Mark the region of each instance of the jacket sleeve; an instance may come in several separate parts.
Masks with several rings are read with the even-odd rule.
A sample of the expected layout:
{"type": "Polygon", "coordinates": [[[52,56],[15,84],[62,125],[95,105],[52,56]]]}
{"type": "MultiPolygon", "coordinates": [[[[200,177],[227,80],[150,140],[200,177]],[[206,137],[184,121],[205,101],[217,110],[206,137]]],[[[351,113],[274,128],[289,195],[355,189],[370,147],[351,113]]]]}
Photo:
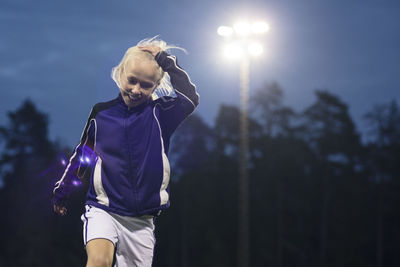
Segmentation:
{"type": "Polygon", "coordinates": [[[53,198],[52,200],[54,204],[66,201],[75,188],[81,184],[80,180],[85,177],[85,173],[89,168],[91,162],[93,162],[95,155],[94,151],[95,139],[95,127],[96,127],[94,119],[95,113],[95,108],[92,109],[81,136],[80,141],[74,150],[74,152],[70,158],[68,163],[59,181],[56,182],[53,191],[53,198]]]}
{"type": "Polygon", "coordinates": [[[191,81],[187,73],[178,65],[176,57],[164,51],[160,51],[156,56],[155,59],[162,69],[169,74],[170,78],[171,84],[177,96],[176,98],[168,97],[161,97],[158,103],[160,103],[160,119],[161,127],[171,134],[183,120],[191,114],[199,104],[199,95],[196,90],[196,86],[191,81]]]}

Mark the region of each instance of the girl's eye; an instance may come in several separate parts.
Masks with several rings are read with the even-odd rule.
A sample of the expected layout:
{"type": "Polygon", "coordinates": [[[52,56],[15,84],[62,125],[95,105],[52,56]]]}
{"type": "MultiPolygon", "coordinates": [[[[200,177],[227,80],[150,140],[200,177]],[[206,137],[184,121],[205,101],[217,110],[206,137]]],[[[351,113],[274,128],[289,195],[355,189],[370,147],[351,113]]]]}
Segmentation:
{"type": "Polygon", "coordinates": [[[141,85],[142,88],[148,89],[153,87],[153,84],[144,82],[142,82],[141,85]]]}
{"type": "Polygon", "coordinates": [[[140,87],[144,89],[149,89],[153,87],[154,85],[153,83],[145,82],[141,82],[143,81],[139,82],[135,77],[129,77],[128,80],[129,83],[133,85],[137,85],[135,84],[140,83],[140,87]]]}
{"type": "Polygon", "coordinates": [[[137,80],[133,78],[129,78],[129,83],[133,85],[136,85],[138,81],[137,80]]]}

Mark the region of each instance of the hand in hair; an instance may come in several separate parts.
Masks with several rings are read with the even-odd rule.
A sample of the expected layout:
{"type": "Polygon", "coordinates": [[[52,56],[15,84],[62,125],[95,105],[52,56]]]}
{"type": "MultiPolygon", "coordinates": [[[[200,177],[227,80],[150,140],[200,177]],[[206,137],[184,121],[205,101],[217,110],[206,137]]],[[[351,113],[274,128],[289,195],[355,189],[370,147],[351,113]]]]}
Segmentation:
{"type": "Polygon", "coordinates": [[[137,47],[143,51],[149,52],[150,53],[155,57],[161,50],[161,48],[157,46],[151,45],[140,45],[137,47]]]}

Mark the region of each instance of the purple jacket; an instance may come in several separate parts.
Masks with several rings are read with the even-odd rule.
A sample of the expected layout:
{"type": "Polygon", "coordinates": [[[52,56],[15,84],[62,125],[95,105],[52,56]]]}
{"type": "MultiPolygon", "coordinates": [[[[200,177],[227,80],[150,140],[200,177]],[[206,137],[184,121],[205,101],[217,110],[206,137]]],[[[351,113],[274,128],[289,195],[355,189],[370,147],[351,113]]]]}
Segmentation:
{"type": "Polygon", "coordinates": [[[128,109],[120,94],[116,99],[106,102],[96,104],[92,109],[79,143],[75,149],[60,180],[55,184],[53,202],[59,203],[67,199],[79,181],[76,177],[83,178],[86,171],[91,170],[89,187],[86,203],[114,213],[127,216],[158,215],[161,210],[169,207],[169,191],[170,167],[167,155],[171,136],[175,130],[184,119],[192,113],[198,104],[199,98],[194,85],[185,71],[180,68],[175,57],[164,52],[160,52],[155,58],[164,71],[168,72],[173,87],[177,97],[161,97],[154,101],[150,100],[136,107],[128,109]]]}

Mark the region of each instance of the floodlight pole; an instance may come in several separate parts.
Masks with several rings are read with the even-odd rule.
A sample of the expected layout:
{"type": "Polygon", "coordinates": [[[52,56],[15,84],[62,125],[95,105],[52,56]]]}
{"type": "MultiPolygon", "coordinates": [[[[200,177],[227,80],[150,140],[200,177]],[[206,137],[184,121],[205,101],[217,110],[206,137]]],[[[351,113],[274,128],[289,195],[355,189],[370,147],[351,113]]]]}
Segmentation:
{"type": "Polygon", "coordinates": [[[249,133],[248,124],[248,109],[249,87],[249,70],[250,60],[246,54],[242,59],[240,67],[240,142],[239,174],[238,189],[238,249],[237,254],[238,258],[237,261],[239,267],[249,267],[249,181],[248,162],[249,142],[248,131],[249,133]]]}
{"type": "MultiPolygon", "coordinates": [[[[251,30],[248,23],[236,23],[232,28],[227,26],[221,26],[217,29],[218,34],[222,36],[228,40],[232,37],[241,43],[241,46],[247,46],[242,57],[240,65],[240,133],[239,156],[238,200],[238,213],[237,258],[237,267],[249,267],[250,243],[250,238],[249,185],[249,168],[248,164],[249,156],[249,131],[248,112],[249,90],[250,60],[249,54],[256,55],[262,53],[262,48],[255,51],[251,48],[250,43],[249,34],[258,34],[268,32],[269,26],[263,22],[253,23],[251,30]]],[[[235,56],[240,56],[238,52],[235,56]]]]}

